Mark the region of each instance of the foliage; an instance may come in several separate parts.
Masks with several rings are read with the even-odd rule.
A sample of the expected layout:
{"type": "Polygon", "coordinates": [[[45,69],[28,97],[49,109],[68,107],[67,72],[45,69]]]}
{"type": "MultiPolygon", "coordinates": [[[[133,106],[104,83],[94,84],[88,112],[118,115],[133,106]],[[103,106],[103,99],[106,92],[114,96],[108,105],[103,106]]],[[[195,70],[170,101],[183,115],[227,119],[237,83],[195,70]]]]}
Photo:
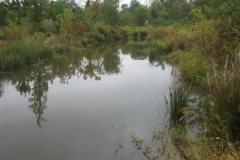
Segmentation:
{"type": "Polygon", "coordinates": [[[3,27],[1,26],[6,26],[7,24],[7,15],[8,11],[6,6],[4,2],[0,2],[0,26],[3,27]]]}
{"type": "Polygon", "coordinates": [[[94,22],[100,21],[102,17],[102,3],[100,3],[96,1],[97,2],[92,2],[91,6],[90,4],[90,9],[92,12],[93,13],[92,18],[94,22]]]}
{"type": "Polygon", "coordinates": [[[160,24],[158,25],[166,24],[170,21],[174,21],[188,17],[190,12],[191,12],[192,7],[191,3],[188,2],[184,0],[183,1],[173,0],[164,1],[158,0],[156,0],[151,3],[151,15],[153,19],[153,24],[155,25],[160,24]]]}
{"type": "MultiPolygon", "coordinates": [[[[189,130],[188,126],[184,127],[180,126],[182,127],[175,127],[170,130],[168,134],[171,138],[168,139],[166,143],[166,149],[173,148],[177,147],[179,152],[180,150],[180,155],[185,159],[193,159],[200,160],[204,159],[215,160],[215,159],[224,160],[226,159],[233,160],[239,159],[240,154],[238,150],[230,143],[225,143],[224,146],[223,150],[219,149],[219,146],[223,146],[221,140],[215,138],[204,136],[206,135],[199,134],[195,137],[194,138],[188,133],[185,132],[189,130]]],[[[173,156],[175,155],[175,151],[172,155],[173,156]]]]}
{"type": "Polygon", "coordinates": [[[89,7],[90,5],[90,0],[87,0],[85,5],[85,9],[89,7]]]}
{"type": "Polygon", "coordinates": [[[67,9],[65,10],[64,10],[63,14],[58,15],[57,18],[59,22],[60,28],[60,32],[63,33],[68,34],[66,33],[71,33],[70,23],[71,25],[74,19],[74,15],[72,11],[72,10],[67,9]]]}
{"type": "Polygon", "coordinates": [[[121,26],[128,26],[126,25],[133,26],[137,26],[137,19],[130,11],[126,10],[125,10],[121,12],[120,11],[118,25],[121,26]]]}
{"type": "Polygon", "coordinates": [[[26,65],[29,65],[37,63],[40,60],[49,57],[51,57],[53,53],[51,49],[49,48],[47,44],[41,43],[42,42],[38,41],[40,43],[36,43],[33,41],[28,41],[20,40],[11,43],[1,48],[0,53],[0,67],[1,71],[6,71],[11,70],[22,67],[26,65]]]}
{"type": "Polygon", "coordinates": [[[55,33],[57,28],[57,25],[55,21],[54,23],[54,21],[50,19],[50,20],[45,19],[41,22],[41,26],[46,33],[55,33]]]}
{"type": "MultiPolygon", "coordinates": [[[[124,4],[121,11],[119,8],[119,1],[113,0],[96,1],[92,2],[88,0],[86,3],[85,9],[80,7],[74,0],[64,1],[66,0],[49,1],[45,0],[37,0],[9,1],[0,1],[0,37],[1,41],[0,48],[0,71],[6,71],[37,63],[41,60],[62,53],[72,51],[79,55],[81,47],[85,47],[96,42],[104,43],[116,40],[124,39],[139,41],[138,43],[146,43],[138,40],[143,40],[148,39],[149,52],[131,53],[133,58],[140,54],[146,58],[148,53],[150,60],[172,52],[172,54],[168,56],[178,64],[182,77],[192,81],[205,89],[210,88],[206,91],[209,95],[208,100],[203,109],[199,111],[193,110],[188,111],[198,115],[208,130],[208,134],[193,140],[182,135],[187,132],[180,132],[176,129],[173,134],[174,141],[188,159],[218,159],[220,154],[220,159],[234,159],[239,154],[234,152],[239,139],[240,127],[239,119],[240,93],[239,61],[240,35],[240,1],[232,0],[225,1],[215,0],[192,0],[155,0],[148,6],[141,5],[139,1],[133,0],[129,4],[124,4]],[[177,137],[178,133],[182,137],[177,137]]],[[[169,99],[165,98],[169,106],[170,117],[176,123],[180,117],[185,116],[181,109],[188,106],[188,92],[179,84],[175,84],[169,90],[169,99]]],[[[107,55],[103,63],[107,73],[119,73],[120,69],[117,64],[114,70],[110,70],[115,63],[119,61],[117,54],[107,55]]],[[[91,71],[88,77],[100,78],[91,71]]],[[[133,137],[133,141],[137,144],[138,141],[133,137]]],[[[138,146],[142,146],[140,140],[138,146]]],[[[128,52],[126,48],[122,51],[128,52]]],[[[100,50],[98,54],[102,54],[100,50]]],[[[141,48],[141,45],[136,46],[141,48]]]]}
{"type": "Polygon", "coordinates": [[[149,31],[146,27],[137,27],[133,28],[126,26],[127,27],[122,27],[122,28],[126,33],[127,34],[129,39],[132,39],[136,41],[139,40],[145,40],[147,38],[149,31]]]}
{"type": "Polygon", "coordinates": [[[179,124],[179,119],[183,117],[184,115],[183,110],[184,108],[188,108],[189,99],[189,95],[188,91],[184,88],[183,87],[179,82],[175,82],[177,83],[172,84],[170,88],[169,89],[169,95],[165,96],[165,98],[166,108],[169,114],[169,118],[171,123],[175,125],[175,124],[179,124]]]}
{"type": "Polygon", "coordinates": [[[140,2],[136,0],[131,0],[129,10],[132,11],[136,8],[138,8],[140,6],[140,2]]]}
{"type": "MultiPolygon", "coordinates": [[[[65,1],[61,0],[56,0],[58,1],[52,1],[50,5],[50,10],[48,12],[49,12],[48,15],[49,13],[48,17],[52,19],[54,21],[58,20],[57,19],[57,16],[64,13],[64,9],[65,10],[67,9],[67,5],[65,1]]],[[[48,11],[44,11],[46,12],[48,11]]]]}
{"type": "Polygon", "coordinates": [[[23,37],[28,35],[28,28],[29,30],[28,26],[20,25],[22,26],[20,26],[15,23],[11,21],[9,21],[8,24],[8,26],[3,28],[3,39],[8,40],[17,40],[23,38],[23,37]]]}
{"type": "Polygon", "coordinates": [[[209,73],[209,66],[208,57],[205,57],[200,54],[196,53],[187,52],[185,53],[180,54],[180,60],[179,64],[181,71],[182,74],[184,78],[189,80],[194,81],[197,83],[201,83],[205,82],[206,85],[207,74],[209,73]]]}
{"type": "Polygon", "coordinates": [[[118,22],[119,15],[118,8],[118,1],[114,2],[116,1],[109,1],[105,0],[103,4],[102,11],[103,18],[106,23],[112,26],[116,26],[118,22]]]}
{"type": "Polygon", "coordinates": [[[237,140],[240,140],[240,118],[239,120],[240,114],[240,84],[239,63],[239,59],[238,59],[231,70],[227,70],[225,69],[219,73],[220,74],[214,77],[217,77],[213,79],[213,84],[209,84],[211,96],[211,99],[209,103],[211,105],[207,105],[207,112],[208,120],[210,121],[209,124],[211,124],[211,128],[215,134],[217,136],[222,139],[227,140],[234,142],[237,140]],[[221,127],[218,126],[221,125],[221,127]]]}
{"type": "Polygon", "coordinates": [[[138,26],[144,26],[146,24],[150,17],[150,12],[147,7],[143,6],[141,6],[137,8],[135,12],[136,12],[136,14],[138,26]]]}

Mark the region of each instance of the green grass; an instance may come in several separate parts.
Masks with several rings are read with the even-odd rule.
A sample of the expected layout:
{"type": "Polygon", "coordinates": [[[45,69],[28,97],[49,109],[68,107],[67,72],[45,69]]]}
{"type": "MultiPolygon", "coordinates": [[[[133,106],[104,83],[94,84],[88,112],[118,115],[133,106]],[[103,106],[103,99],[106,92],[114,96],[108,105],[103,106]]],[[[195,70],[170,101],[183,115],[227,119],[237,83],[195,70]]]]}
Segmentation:
{"type": "Polygon", "coordinates": [[[209,72],[210,67],[209,67],[211,63],[209,61],[209,57],[196,53],[194,51],[191,51],[187,52],[183,52],[177,56],[179,56],[178,60],[179,62],[179,67],[183,78],[192,81],[194,81],[194,83],[202,84],[206,82],[207,76],[207,75],[209,72]]]}
{"type": "Polygon", "coordinates": [[[169,94],[167,97],[165,94],[165,101],[168,113],[169,113],[170,118],[170,122],[173,124],[177,124],[179,123],[179,119],[183,117],[184,115],[183,111],[182,110],[183,108],[187,108],[188,106],[189,99],[189,95],[188,91],[184,88],[183,87],[179,82],[177,82],[173,84],[172,85],[169,89],[169,94]]]}
{"type": "Polygon", "coordinates": [[[240,139],[240,70],[239,66],[235,67],[234,67],[230,70],[224,70],[220,72],[218,76],[216,76],[215,81],[216,82],[213,81],[211,85],[209,85],[211,88],[210,95],[211,93],[210,105],[206,106],[208,108],[206,108],[208,119],[212,125],[211,125],[214,132],[217,136],[221,138],[232,142],[239,141],[240,139]]]}
{"type": "Polygon", "coordinates": [[[3,71],[7,71],[22,67],[26,65],[31,65],[36,63],[43,59],[48,58],[53,56],[53,52],[49,46],[43,42],[42,43],[30,41],[31,40],[19,40],[17,41],[13,41],[8,44],[1,47],[0,52],[0,70],[3,71]]]}
{"type": "Polygon", "coordinates": [[[215,159],[223,160],[227,160],[225,159],[232,160],[236,160],[240,159],[240,152],[230,143],[225,143],[224,148],[220,149],[219,146],[223,145],[222,144],[221,140],[215,138],[209,137],[203,136],[205,135],[200,134],[193,138],[188,134],[187,133],[188,128],[184,127],[175,127],[170,130],[169,135],[171,137],[166,144],[167,148],[173,148],[174,145],[179,151],[182,157],[186,159],[203,160],[203,159],[212,160],[217,160],[215,159]]]}

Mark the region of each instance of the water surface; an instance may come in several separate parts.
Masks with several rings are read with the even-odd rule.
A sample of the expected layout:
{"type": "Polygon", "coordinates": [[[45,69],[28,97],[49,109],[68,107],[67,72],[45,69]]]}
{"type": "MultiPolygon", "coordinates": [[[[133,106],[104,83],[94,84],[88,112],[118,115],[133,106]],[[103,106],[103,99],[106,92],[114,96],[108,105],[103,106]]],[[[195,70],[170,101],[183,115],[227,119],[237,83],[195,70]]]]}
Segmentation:
{"type": "Polygon", "coordinates": [[[149,62],[144,48],[140,47],[119,46],[113,45],[111,46],[106,46],[95,49],[88,49],[84,50],[79,54],[71,54],[59,57],[52,60],[44,61],[36,66],[32,66],[10,73],[0,74],[0,159],[11,160],[19,159],[30,160],[43,160],[41,159],[64,160],[129,159],[146,159],[141,150],[137,150],[131,142],[133,134],[126,127],[130,128],[146,139],[151,137],[148,126],[154,118],[155,105],[161,104],[161,97],[166,91],[172,80],[171,72],[172,68],[165,63],[149,62]]]}

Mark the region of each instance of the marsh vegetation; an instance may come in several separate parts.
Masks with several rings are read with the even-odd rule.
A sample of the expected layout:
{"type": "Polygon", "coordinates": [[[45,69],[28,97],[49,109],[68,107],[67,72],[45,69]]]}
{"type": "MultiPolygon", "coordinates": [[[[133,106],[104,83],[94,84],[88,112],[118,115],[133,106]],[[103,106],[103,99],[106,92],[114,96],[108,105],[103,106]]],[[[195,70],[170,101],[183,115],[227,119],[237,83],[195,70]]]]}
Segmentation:
{"type": "MultiPolygon", "coordinates": [[[[178,152],[186,159],[239,159],[240,121],[240,65],[240,23],[239,19],[240,11],[240,2],[233,0],[224,1],[214,0],[164,0],[157,0],[144,5],[136,0],[132,0],[129,4],[121,4],[116,0],[93,1],[87,0],[83,6],[74,1],[66,1],[62,0],[52,1],[44,0],[40,1],[34,0],[12,1],[6,0],[0,2],[0,75],[3,80],[0,84],[0,95],[4,95],[4,84],[8,81],[9,73],[19,70],[26,76],[21,77],[22,81],[12,81],[20,91],[25,94],[33,90],[32,94],[33,98],[29,98],[29,102],[33,103],[30,107],[38,118],[38,126],[42,127],[40,121],[46,121],[41,115],[46,107],[46,93],[48,89],[47,83],[52,81],[57,76],[61,83],[67,83],[74,75],[88,79],[101,80],[101,75],[105,74],[110,75],[121,74],[121,63],[117,49],[121,48],[122,54],[130,54],[131,58],[137,60],[148,60],[152,66],[161,66],[164,70],[166,61],[176,68],[177,82],[167,86],[170,90],[162,97],[165,102],[164,106],[170,118],[169,137],[165,138],[167,146],[168,158],[175,158],[170,153],[178,152]],[[32,72],[27,76],[29,66],[38,66],[50,59],[54,59],[53,64],[41,69],[41,72],[32,72]],[[188,125],[193,123],[200,128],[194,136],[189,136],[192,132],[188,125]],[[202,94],[198,97],[190,92],[194,89],[202,94]],[[191,96],[196,97],[199,104],[191,103],[191,96]],[[39,82],[43,77],[47,79],[47,82],[39,82]],[[90,48],[104,46],[94,51],[90,48]],[[110,48],[115,50],[113,54],[109,54],[110,48]],[[112,47],[104,47],[113,42],[112,47]],[[61,57],[65,58],[66,62],[60,61],[61,57]],[[31,83],[35,83],[35,87],[31,88],[31,83]],[[40,94],[40,98],[36,98],[36,94],[40,94]]],[[[142,142],[136,145],[143,150],[142,142]]],[[[146,81],[142,86],[149,85],[146,81]]],[[[132,142],[137,142],[135,136],[132,142]]],[[[143,152],[147,154],[148,150],[143,152]]]]}

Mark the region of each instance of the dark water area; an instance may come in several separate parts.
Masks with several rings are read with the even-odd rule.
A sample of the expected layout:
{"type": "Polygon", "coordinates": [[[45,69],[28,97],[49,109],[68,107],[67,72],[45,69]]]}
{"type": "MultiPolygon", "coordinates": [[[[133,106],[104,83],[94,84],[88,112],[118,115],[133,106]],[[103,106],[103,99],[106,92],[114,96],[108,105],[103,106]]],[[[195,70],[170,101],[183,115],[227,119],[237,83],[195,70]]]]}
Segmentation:
{"type": "Polygon", "coordinates": [[[44,61],[35,66],[31,66],[9,73],[0,73],[0,160],[7,160],[90,160],[105,159],[109,160],[116,159],[143,160],[147,159],[137,147],[131,141],[135,138],[142,138],[144,143],[152,137],[149,126],[155,117],[156,106],[162,103],[162,96],[167,90],[173,80],[172,71],[172,67],[164,62],[150,62],[144,47],[138,46],[127,46],[112,45],[108,46],[103,46],[93,49],[85,49],[77,54],[68,54],[49,60],[44,61]]]}

